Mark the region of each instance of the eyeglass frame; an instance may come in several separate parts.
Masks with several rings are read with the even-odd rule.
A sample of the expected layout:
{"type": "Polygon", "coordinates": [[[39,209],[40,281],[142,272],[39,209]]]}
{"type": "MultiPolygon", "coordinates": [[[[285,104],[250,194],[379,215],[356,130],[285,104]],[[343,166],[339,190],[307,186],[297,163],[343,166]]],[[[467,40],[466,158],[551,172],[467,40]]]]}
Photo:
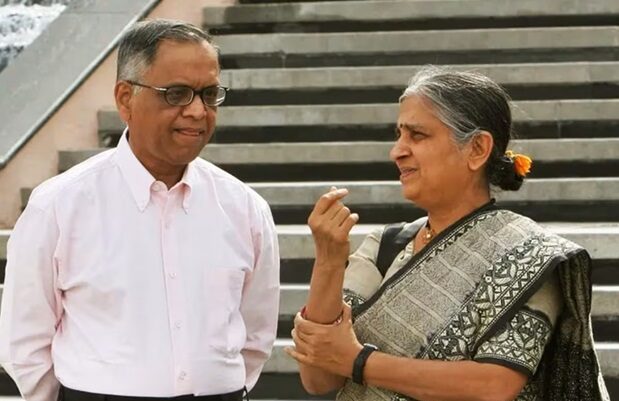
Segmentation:
{"type": "Polygon", "coordinates": [[[189,86],[185,85],[176,85],[168,87],[159,87],[143,84],[135,81],[125,80],[125,82],[135,86],[152,89],[157,91],[162,94],[164,99],[168,105],[175,107],[184,107],[190,105],[193,101],[197,93],[202,102],[205,106],[216,107],[221,105],[225,101],[227,93],[230,89],[230,88],[219,85],[213,85],[206,87],[197,90],[189,86]],[[187,88],[191,90],[192,94],[190,99],[188,103],[184,104],[171,104],[168,100],[166,95],[168,91],[173,88],[187,88]],[[204,99],[203,95],[204,91],[211,88],[216,88],[224,90],[224,94],[223,98],[220,103],[216,104],[207,104],[204,99]]]}

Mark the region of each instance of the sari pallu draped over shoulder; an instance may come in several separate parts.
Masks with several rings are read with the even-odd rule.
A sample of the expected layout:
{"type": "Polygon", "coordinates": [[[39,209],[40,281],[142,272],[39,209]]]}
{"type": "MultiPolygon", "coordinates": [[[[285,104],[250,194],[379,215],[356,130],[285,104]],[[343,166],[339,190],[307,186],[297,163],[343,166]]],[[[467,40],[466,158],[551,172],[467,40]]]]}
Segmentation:
{"type": "MultiPolygon", "coordinates": [[[[412,358],[452,361],[467,360],[501,364],[528,374],[529,382],[515,400],[560,401],[588,401],[609,400],[593,345],[590,316],[591,306],[591,259],[582,247],[552,233],[526,217],[504,210],[483,208],[462,219],[441,233],[399,270],[385,280],[374,294],[365,297],[345,285],[345,300],[353,305],[354,328],[359,341],[376,344],[381,351],[394,355],[412,358]],[[527,306],[534,295],[538,297],[551,279],[555,280],[562,307],[553,322],[543,313],[527,306]]],[[[338,394],[337,400],[405,400],[410,398],[377,387],[357,385],[348,380],[338,394]]]]}

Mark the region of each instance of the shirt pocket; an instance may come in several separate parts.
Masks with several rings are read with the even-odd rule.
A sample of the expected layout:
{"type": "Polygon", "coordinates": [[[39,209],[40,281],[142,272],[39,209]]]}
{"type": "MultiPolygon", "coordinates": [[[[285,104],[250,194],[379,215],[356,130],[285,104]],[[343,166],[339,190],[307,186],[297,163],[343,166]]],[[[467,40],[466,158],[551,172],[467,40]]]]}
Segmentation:
{"type": "Polygon", "coordinates": [[[238,338],[239,331],[245,330],[240,313],[242,294],[245,276],[245,272],[239,268],[209,268],[205,274],[204,293],[207,304],[205,311],[205,337],[201,341],[210,347],[222,351],[228,356],[232,356],[242,349],[242,344],[233,344],[235,338],[238,338]]]}

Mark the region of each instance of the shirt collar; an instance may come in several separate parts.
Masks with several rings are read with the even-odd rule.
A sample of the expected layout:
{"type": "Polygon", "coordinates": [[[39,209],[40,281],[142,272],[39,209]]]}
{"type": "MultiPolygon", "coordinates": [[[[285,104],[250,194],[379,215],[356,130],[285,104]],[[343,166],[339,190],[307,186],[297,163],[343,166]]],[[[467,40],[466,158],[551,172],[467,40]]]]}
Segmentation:
{"type": "Polygon", "coordinates": [[[156,180],[141,163],[134,154],[128,142],[128,129],[125,130],[117,146],[116,155],[117,163],[130,189],[136,203],[141,213],[146,207],[150,199],[150,190],[152,185],[156,180]]]}
{"type": "Polygon", "coordinates": [[[190,208],[192,196],[193,191],[195,187],[197,179],[196,164],[195,166],[196,161],[194,160],[188,164],[185,170],[180,182],[185,186],[183,193],[183,199],[182,206],[185,212],[188,213],[190,208]]]}
{"type": "MultiPolygon", "coordinates": [[[[116,157],[117,163],[131,191],[133,197],[140,211],[143,212],[149,203],[151,194],[151,187],[156,180],[137,158],[130,147],[128,140],[128,129],[125,129],[116,149],[116,157]]],[[[192,195],[192,190],[196,183],[197,175],[195,161],[191,161],[186,168],[180,181],[185,187],[183,193],[183,201],[182,205],[185,212],[188,213],[190,206],[192,195]]]]}

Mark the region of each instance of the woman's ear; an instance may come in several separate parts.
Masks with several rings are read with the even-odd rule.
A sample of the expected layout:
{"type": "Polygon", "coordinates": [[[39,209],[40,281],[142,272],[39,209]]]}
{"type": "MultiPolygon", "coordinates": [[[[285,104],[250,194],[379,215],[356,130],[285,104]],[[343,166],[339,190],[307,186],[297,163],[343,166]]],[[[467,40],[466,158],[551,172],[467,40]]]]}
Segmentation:
{"type": "Polygon", "coordinates": [[[492,135],[486,131],[479,131],[470,142],[470,150],[468,158],[468,166],[470,170],[475,171],[482,169],[491,155],[494,143],[492,135]]]}
{"type": "Polygon", "coordinates": [[[115,86],[114,91],[114,95],[117,108],[121,118],[125,122],[129,122],[131,117],[131,112],[133,96],[133,87],[128,83],[124,81],[118,81],[115,86]]]}

